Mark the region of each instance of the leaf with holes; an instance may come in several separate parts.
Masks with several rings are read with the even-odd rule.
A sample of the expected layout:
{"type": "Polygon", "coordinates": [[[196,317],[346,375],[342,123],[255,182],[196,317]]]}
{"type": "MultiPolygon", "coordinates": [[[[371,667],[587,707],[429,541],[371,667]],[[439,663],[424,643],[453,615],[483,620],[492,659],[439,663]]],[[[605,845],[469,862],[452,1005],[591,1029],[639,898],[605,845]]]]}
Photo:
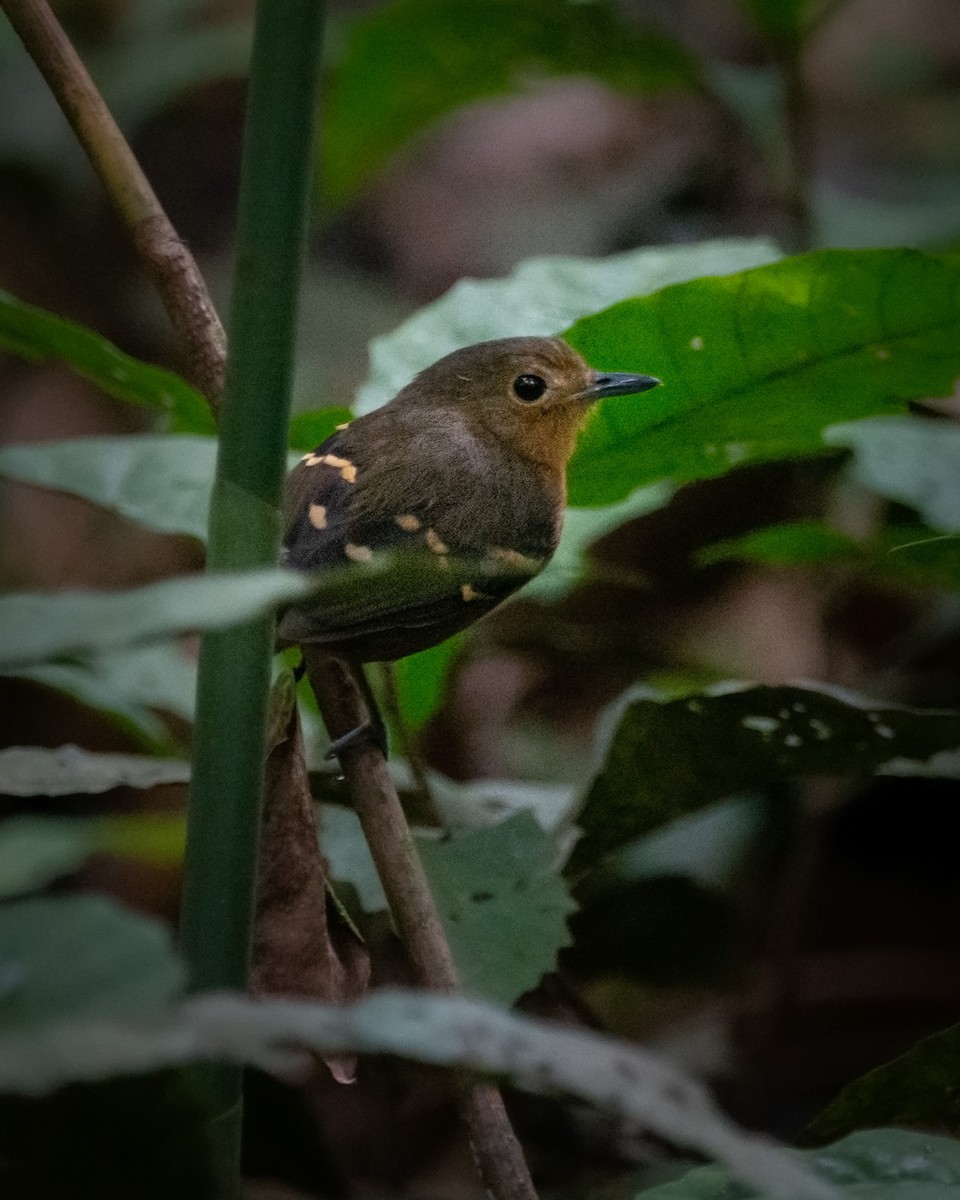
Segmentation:
{"type": "Polygon", "coordinates": [[[568,864],[573,873],[593,865],[620,847],[687,812],[695,811],[715,800],[800,776],[857,773],[960,777],[960,724],[957,713],[887,706],[859,696],[808,687],[727,685],[677,699],[664,700],[647,694],[634,694],[609,715],[600,744],[601,763],[587,788],[579,823],[584,833],[568,864]]]}

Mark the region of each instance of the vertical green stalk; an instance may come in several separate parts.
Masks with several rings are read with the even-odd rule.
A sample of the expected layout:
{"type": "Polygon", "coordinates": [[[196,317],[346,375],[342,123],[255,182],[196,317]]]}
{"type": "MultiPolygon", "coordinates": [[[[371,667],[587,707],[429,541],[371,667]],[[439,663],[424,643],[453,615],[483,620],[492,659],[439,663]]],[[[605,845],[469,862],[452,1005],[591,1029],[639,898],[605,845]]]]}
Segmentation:
{"type": "MultiPolygon", "coordinates": [[[[220,424],[220,447],[210,517],[208,568],[217,570],[259,567],[276,562],[279,538],[278,507],[285,469],[297,295],[304,248],[324,10],[323,0],[258,0],[239,206],[237,263],[229,326],[230,346],[220,424]]],[[[191,989],[246,988],[255,891],[273,628],[273,619],[261,619],[223,633],[205,635],[201,647],[181,931],[191,989]]],[[[211,1107],[213,1132],[223,1177],[223,1195],[239,1193],[239,1140],[242,1103],[241,1073],[232,1067],[203,1069],[199,1082],[211,1107]]]]}

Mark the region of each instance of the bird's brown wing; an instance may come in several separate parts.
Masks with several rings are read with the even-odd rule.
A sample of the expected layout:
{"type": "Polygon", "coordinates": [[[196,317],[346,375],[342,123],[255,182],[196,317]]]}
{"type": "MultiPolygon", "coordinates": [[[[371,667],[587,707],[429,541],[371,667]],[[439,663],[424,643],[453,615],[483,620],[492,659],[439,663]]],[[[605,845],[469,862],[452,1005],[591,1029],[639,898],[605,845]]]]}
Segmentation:
{"type": "Polygon", "coordinates": [[[336,433],[291,471],[285,495],[284,564],[300,570],[315,571],[358,564],[366,569],[346,574],[338,571],[311,601],[282,613],[278,630],[280,644],[319,643],[367,662],[399,658],[438,643],[489,611],[536,573],[540,563],[490,556],[473,547],[445,545],[429,524],[425,513],[407,512],[375,516],[357,515],[357,490],[363,487],[363,464],[355,461],[348,436],[336,433]]]}

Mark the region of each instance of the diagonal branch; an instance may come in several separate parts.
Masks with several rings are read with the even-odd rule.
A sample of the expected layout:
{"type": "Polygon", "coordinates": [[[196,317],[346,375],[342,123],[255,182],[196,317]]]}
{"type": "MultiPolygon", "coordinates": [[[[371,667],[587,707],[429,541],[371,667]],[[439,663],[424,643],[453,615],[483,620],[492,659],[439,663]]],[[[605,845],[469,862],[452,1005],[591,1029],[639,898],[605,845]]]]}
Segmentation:
{"type": "Polygon", "coordinates": [[[45,0],[0,0],[4,12],[49,86],[130,233],[138,253],[156,286],[168,315],[188,354],[189,375],[216,411],[223,386],[227,339],[202,277],[189,250],[177,234],[79,56],[45,0]]]}
{"type": "MultiPolygon", "coordinates": [[[[339,760],[349,784],[353,803],[379,875],[397,931],[411,959],[421,985],[433,992],[456,994],[461,990],[457,969],[399,798],[380,748],[367,742],[344,749],[339,760]]],[[[495,1200],[536,1200],[536,1193],[519,1143],[513,1131],[497,1085],[459,1077],[460,1108],[481,1178],[495,1200]]],[[[362,725],[368,719],[355,667],[307,644],[302,647],[307,674],[331,739],[362,725]]]]}

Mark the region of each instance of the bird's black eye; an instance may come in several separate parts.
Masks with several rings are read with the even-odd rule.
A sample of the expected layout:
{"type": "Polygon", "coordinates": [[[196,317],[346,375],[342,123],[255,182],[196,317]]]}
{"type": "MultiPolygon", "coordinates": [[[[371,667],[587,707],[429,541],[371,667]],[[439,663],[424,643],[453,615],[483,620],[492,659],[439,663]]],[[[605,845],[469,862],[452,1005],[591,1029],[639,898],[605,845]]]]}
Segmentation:
{"type": "Polygon", "coordinates": [[[547,384],[541,376],[530,374],[518,376],[514,381],[513,390],[517,397],[526,402],[535,401],[542,397],[547,388],[547,384]]]}

